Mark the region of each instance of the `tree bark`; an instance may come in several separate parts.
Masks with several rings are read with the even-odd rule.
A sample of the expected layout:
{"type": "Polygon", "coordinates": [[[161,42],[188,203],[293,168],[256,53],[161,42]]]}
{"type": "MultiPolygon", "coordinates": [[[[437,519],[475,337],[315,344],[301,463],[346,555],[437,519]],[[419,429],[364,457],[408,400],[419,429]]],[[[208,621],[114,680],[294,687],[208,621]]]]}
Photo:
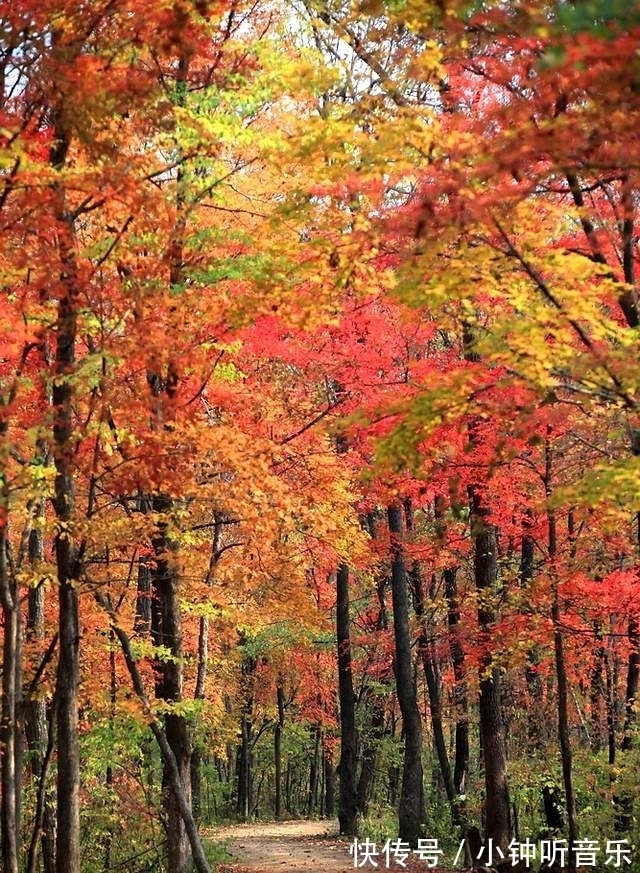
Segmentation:
{"type": "Polygon", "coordinates": [[[346,564],[340,564],[337,573],[336,629],[341,739],[341,750],[339,768],[339,821],[341,834],[354,837],[358,831],[356,772],[357,742],[355,715],[355,697],[353,683],[350,630],[349,570],[346,564]]]}
{"type": "MultiPolygon", "coordinates": [[[[552,590],[551,616],[553,628],[557,691],[558,738],[560,747],[568,829],[568,856],[567,867],[570,873],[576,870],[574,847],[578,833],[572,773],[572,751],[570,739],[569,711],[568,707],[569,689],[564,650],[564,642],[561,626],[561,610],[555,561],[557,556],[557,529],[555,513],[548,503],[547,515],[548,525],[548,552],[550,567],[552,590]]],[[[547,439],[545,447],[545,487],[547,502],[551,498],[553,490],[553,456],[550,440],[547,439]]]]}
{"type": "Polygon", "coordinates": [[[276,695],[278,716],[274,731],[274,751],[275,787],[274,812],[276,820],[281,819],[282,815],[282,736],[285,720],[285,702],[284,691],[281,677],[279,677],[276,689],[276,695]]]}
{"type": "MultiPolygon", "coordinates": [[[[55,469],[54,496],[53,502],[57,523],[54,542],[58,584],[58,614],[59,656],[56,683],[57,733],[57,822],[56,873],[78,873],[80,866],[80,769],[78,734],[78,717],[80,670],[79,653],[78,556],[71,527],[75,511],[73,427],[73,389],[71,379],[75,359],[78,311],[78,297],[74,221],[66,209],[64,190],[56,188],[58,200],[56,211],[60,265],[60,294],[56,324],[56,339],[52,396],[53,414],[52,444],[55,469]]],[[[56,169],[63,169],[70,142],[67,132],[56,125],[51,162],[56,169]]]]}
{"type": "Polygon", "coordinates": [[[453,776],[454,789],[457,796],[464,795],[466,791],[466,783],[469,766],[469,727],[467,681],[465,656],[459,631],[460,617],[460,609],[457,592],[457,572],[455,568],[446,568],[444,572],[445,595],[447,603],[447,619],[450,651],[455,683],[454,689],[455,725],[455,756],[453,776]]]}
{"type": "MultiPolygon", "coordinates": [[[[445,788],[445,792],[454,820],[456,816],[455,801],[455,793],[448,751],[444,733],[442,718],[442,702],[440,668],[434,645],[433,630],[429,623],[426,604],[424,580],[420,563],[414,561],[409,572],[409,578],[414,610],[420,629],[418,645],[427,687],[430,709],[433,738],[441,777],[445,788]]],[[[404,503],[407,532],[412,534],[414,527],[413,509],[410,499],[404,503]]]]}
{"type": "MultiPolygon", "coordinates": [[[[546,721],[543,709],[543,690],[541,677],[537,669],[539,658],[538,647],[534,644],[529,648],[525,670],[525,679],[530,702],[527,713],[527,736],[533,747],[538,750],[543,749],[546,736],[545,725],[546,721]]],[[[533,578],[534,569],[535,541],[529,532],[530,520],[526,516],[523,527],[520,556],[520,584],[523,589],[527,589],[533,578]]]]}
{"type": "Polygon", "coordinates": [[[395,647],[394,658],[394,668],[398,701],[402,715],[405,741],[402,783],[399,810],[399,837],[413,847],[417,846],[418,840],[423,836],[424,810],[422,748],[422,723],[417,703],[411,647],[411,639],[409,623],[409,596],[403,544],[404,533],[401,504],[395,503],[388,507],[388,524],[391,541],[391,573],[395,647]]]}
{"type": "Polygon", "coordinates": [[[241,715],[241,744],[238,750],[237,761],[237,796],[236,811],[238,816],[246,822],[252,813],[252,780],[253,719],[255,671],[257,667],[257,660],[253,657],[248,655],[243,659],[242,670],[245,698],[241,715]]]}
{"type": "Polygon", "coordinates": [[[21,774],[21,745],[22,639],[22,624],[18,588],[14,574],[9,566],[7,533],[9,498],[6,478],[0,473],[2,485],[2,502],[0,510],[0,596],[4,625],[2,675],[2,699],[0,729],[1,757],[1,780],[2,794],[0,806],[3,870],[7,873],[19,873],[21,774]]]}
{"type": "MultiPolygon", "coordinates": [[[[43,873],[55,873],[56,824],[55,815],[47,788],[51,740],[45,700],[31,691],[25,692],[24,713],[24,726],[32,774],[38,781],[38,801],[34,825],[34,830],[27,860],[26,873],[35,873],[37,844],[41,847],[43,873]]],[[[40,583],[29,589],[26,623],[26,636],[28,641],[42,643],[44,636],[45,586],[40,583]]],[[[29,534],[28,547],[29,564],[34,572],[44,560],[44,540],[41,529],[33,527],[29,534]]],[[[41,503],[35,515],[38,519],[44,517],[44,503],[41,503]]]]}
{"type": "Polygon", "coordinates": [[[335,770],[332,760],[330,751],[325,747],[323,751],[324,769],[324,816],[328,818],[333,818],[335,814],[335,770]]]}
{"type": "MultiPolygon", "coordinates": [[[[625,691],[625,715],[623,733],[620,748],[622,758],[629,758],[628,753],[634,748],[634,729],[637,720],[636,705],[640,680],[640,620],[638,614],[631,614],[628,619],[627,634],[630,646],[630,652],[628,658],[625,691]]],[[[627,791],[617,791],[614,795],[614,828],[616,833],[630,833],[633,826],[633,815],[634,799],[632,794],[627,791]]],[[[634,429],[632,436],[632,451],[634,456],[640,456],[640,430],[634,429]]],[[[638,550],[640,553],[640,512],[636,517],[637,539],[638,550]]]]}
{"type": "MultiPolygon", "coordinates": [[[[191,803],[191,771],[190,766],[191,746],[187,718],[171,708],[182,701],[183,670],[182,619],[179,599],[180,581],[177,560],[177,548],[170,534],[169,527],[174,501],[165,495],[154,495],[151,500],[152,511],[160,517],[156,534],[152,539],[155,557],[154,565],[151,569],[152,588],[155,595],[152,607],[152,638],[154,646],[163,648],[169,655],[155,659],[156,697],[170,705],[164,717],[165,733],[177,767],[184,797],[191,803]]],[[[167,834],[167,852],[169,868],[173,873],[187,873],[190,865],[190,848],[184,821],[175,792],[171,788],[172,775],[168,768],[174,765],[165,760],[163,772],[163,804],[167,834]]]]}
{"type": "MultiPolygon", "coordinates": [[[[199,622],[197,668],[194,695],[194,700],[204,700],[206,693],[206,682],[208,673],[209,655],[209,619],[208,615],[201,615],[199,622]]],[[[202,780],[201,769],[203,754],[197,738],[193,745],[190,762],[192,807],[196,822],[200,819],[202,806],[201,793],[202,780]]],[[[204,585],[211,587],[213,580],[215,568],[220,555],[222,521],[217,513],[214,513],[214,524],[209,563],[204,585]]]]}
{"type": "Polygon", "coordinates": [[[321,746],[322,734],[322,728],[321,724],[317,723],[312,727],[312,732],[314,743],[313,753],[310,762],[309,788],[308,792],[307,809],[308,816],[312,817],[316,814],[318,802],[318,791],[320,784],[320,778],[322,771],[321,746]]]}
{"type": "Polygon", "coordinates": [[[490,512],[483,504],[477,490],[472,487],[472,534],[474,538],[474,578],[479,600],[478,613],[478,622],[484,650],[480,667],[480,684],[479,707],[480,732],[484,763],[485,787],[485,835],[487,840],[492,839],[495,846],[506,850],[511,836],[510,806],[507,776],[507,763],[505,734],[502,714],[500,670],[492,666],[492,659],[488,644],[495,620],[495,614],[491,599],[497,580],[497,528],[489,522],[490,512]]]}
{"type": "MultiPolygon", "coordinates": [[[[452,778],[454,791],[456,796],[454,819],[462,825],[465,817],[464,802],[459,798],[466,793],[466,783],[469,766],[469,725],[467,679],[464,649],[460,632],[460,610],[457,587],[457,568],[452,566],[444,569],[443,574],[444,590],[447,608],[447,620],[449,651],[453,669],[454,679],[453,698],[455,718],[455,754],[452,778]]],[[[434,501],[434,513],[437,524],[438,536],[444,540],[446,529],[444,520],[445,500],[439,495],[434,501]]]]}
{"type": "MultiPolygon", "coordinates": [[[[360,759],[360,770],[357,786],[357,808],[359,816],[367,817],[376,779],[380,744],[384,736],[385,724],[385,716],[384,695],[373,689],[366,689],[362,705],[363,712],[368,716],[368,723],[359,738],[361,746],[360,759]]],[[[386,602],[386,591],[389,581],[388,573],[380,573],[377,578],[376,593],[379,606],[376,627],[378,632],[388,629],[388,614],[386,602]]],[[[367,514],[365,521],[365,525],[372,539],[376,539],[376,528],[373,514],[367,514]]],[[[392,676],[386,674],[378,676],[378,681],[388,685],[392,676]]]]}

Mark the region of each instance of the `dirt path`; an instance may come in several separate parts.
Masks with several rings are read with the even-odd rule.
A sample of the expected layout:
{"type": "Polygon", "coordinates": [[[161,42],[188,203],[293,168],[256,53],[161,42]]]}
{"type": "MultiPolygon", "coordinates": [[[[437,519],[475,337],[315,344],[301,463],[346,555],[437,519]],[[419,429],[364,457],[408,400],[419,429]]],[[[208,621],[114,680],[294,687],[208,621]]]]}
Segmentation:
{"type": "Polygon", "coordinates": [[[233,858],[233,863],[221,866],[220,873],[291,873],[349,873],[353,870],[353,860],[349,852],[349,841],[338,837],[338,822],[308,821],[289,821],[264,824],[248,824],[216,829],[212,836],[216,840],[229,841],[229,850],[233,858]]]}

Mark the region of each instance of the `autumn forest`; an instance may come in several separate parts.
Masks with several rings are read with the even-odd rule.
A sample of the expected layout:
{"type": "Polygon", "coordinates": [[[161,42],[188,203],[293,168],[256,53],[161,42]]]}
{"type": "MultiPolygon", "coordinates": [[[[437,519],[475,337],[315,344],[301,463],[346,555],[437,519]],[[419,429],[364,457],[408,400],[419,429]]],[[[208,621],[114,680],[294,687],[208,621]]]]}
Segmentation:
{"type": "Polygon", "coordinates": [[[640,4],[626,0],[0,0],[0,829],[3,873],[212,873],[219,861],[209,830],[220,822],[335,816],[346,839],[434,841],[463,867],[493,866],[480,851],[553,838],[567,850],[531,863],[553,873],[585,866],[639,870],[640,644],[640,4]],[[590,840],[603,850],[590,865],[576,849],[590,840]]]}

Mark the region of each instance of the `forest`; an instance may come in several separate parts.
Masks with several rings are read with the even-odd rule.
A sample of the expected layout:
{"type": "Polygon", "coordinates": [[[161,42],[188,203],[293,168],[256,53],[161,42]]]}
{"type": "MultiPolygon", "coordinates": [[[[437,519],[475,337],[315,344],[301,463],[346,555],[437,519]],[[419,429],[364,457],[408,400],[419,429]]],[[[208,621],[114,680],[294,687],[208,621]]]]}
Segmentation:
{"type": "Polygon", "coordinates": [[[618,0],[0,0],[0,835],[3,873],[212,873],[219,862],[207,833],[220,822],[336,817],[344,838],[439,846],[459,866],[575,873],[578,867],[638,870],[640,750],[640,309],[640,3],[618,0]]]}

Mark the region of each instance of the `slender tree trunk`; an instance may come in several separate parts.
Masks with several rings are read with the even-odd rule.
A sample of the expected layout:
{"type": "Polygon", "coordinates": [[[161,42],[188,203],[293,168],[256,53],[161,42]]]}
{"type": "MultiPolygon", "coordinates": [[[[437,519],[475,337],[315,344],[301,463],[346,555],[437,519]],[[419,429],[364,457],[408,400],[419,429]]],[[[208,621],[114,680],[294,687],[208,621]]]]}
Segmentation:
{"type": "Polygon", "coordinates": [[[195,821],[199,824],[202,819],[202,751],[200,745],[194,745],[190,757],[190,771],[191,799],[192,813],[195,821]]]}
{"type": "MultiPolygon", "coordinates": [[[[152,611],[152,637],[154,646],[166,648],[170,656],[157,659],[154,665],[156,680],[156,697],[170,705],[164,717],[166,738],[172,750],[186,801],[191,802],[191,772],[190,767],[191,745],[186,717],[170,708],[182,701],[183,667],[182,627],[180,603],[180,581],[177,563],[177,548],[169,532],[169,521],[173,508],[173,500],[167,496],[155,495],[152,499],[152,510],[160,519],[152,541],[155,557],[154,565],[151,570],[152,586],[155,595],[152,611]]],[[[190,865],[190,847],[178,800],[171,788],[171,774],[167,770],[174,765],[165,761],[163,776],[163,806],[166,818],[168,862],[171,873],[187,873],[190,865]]]]}
{"type": "Polygon", "coordinates": [[[424,820],[423,770],[422,761],[422,724],[417,702],[411,648],[411,639],[409,623],[409,597],[407,577],[405,566],[403,541],[404,535],[401,504],[397,503],[388,506],[388,524],[391,541],[391,570],[395,649],[394,656],[394,667],[398,700],[402,715],[405,741],[402,784],[399,808],[399,837],[415,847],[422,836],[422,828],[424,820]]]}
{"type": "MultiPolygon", "coordinates": [[[[42,855],[42,866],[44,873],[54,873],[55,869],[56,824],[55,811],[51,802],[47,784],[48,769],[48,760],[47,751],[51,740],[46,705],[42,697],[28,691],[25,695],[24,712],[24,726],[32,774],[38,781],[38,795],[40,799],[40,809],[37,813],[34,825],[33,849],[30,849],[26,867],[27,873],[35,873],[36,857],[36,847],[39,841],[42,855]]],[[[26,623],[26,635],[28,642],[44,642],[45,586],[40,583],[29,589],[26,623]]],[[[28,550],[29,562],[33,572],[44,560],[44,540],[41,529],[34,527],[29,533],[28,550]]],[[[44,515],[44,502],[38,509],[36,517],[41,519],[44,515]]]]}
{"type": "Polygon", "coordinates": [[[341,564],[337,572],[336,628],[341,739],[341,750],[339,768],[340,789],[339,800],[339,815],[340,833],[349,836],[356,836],[358,829],[356,771],[357,741],[355,718],[355,697],[353,683],[351,652],[349,603],[349,569],[345,564],[341,564]]]}
{"type": "MultiPolygon", "coordinates": [[[[433,632],[428,619],[422,569],[418,561],[413,561],[409,574],[414,611],[418,620],[420,631],[418,642],[419,650],[428,691],[433,739],[441,777],[444,785],[445,791],[454,819],[456,818],[455,799],[455,792],[442,719],[442,702],[440,668],[434,645],[433,632]]],[[[412,534],[414,527],[413,508],[410,500],[406,500],[404,506],[408,534],[412,534]]]]}
{"type": "Polygon", "coordinates": [[[274,755],[275,777],[275,807],[274,812],[276,820],[282,819],[282,734],[284,729],[285,717],[285,699],[283,686],[281,677],[279,677],[276,689],[276,693],[278,717],[274,731],[274,755]]]}
{"type": "Polygon", "coordinates": [[[454,789],[457,797],[465,794],[469,765],[469,727],[467,677],[464,651],[459,631],[460,617],[460,609],[457,592],[457,572],[455,568],[446,568],[444,572],[444,583],[447,606],[447,616],[449,645],[455,683],[453,695],[455,711],[455,757],[453,775],[454,789]]]}
{"type": "MultiPolygon", "coordinates": [[[[75,504],[74,484],[73,391],[71,378],[75,359],[78,310],[78,295],[75,254],[75,230],[65,205],[64,191],[58,188],[57,214],[60,264],[60,295],[58,305],[52,398],[53,412],[53,454],[56,474],[53,501],[57,523],[54,541],[58,584],[58,612],[59,656],[56,683],[57,729],[57,822],[56,873],[80,873],[80,768],[78,734],[78,718],[80,671],[79,652],[78,553],[70,526],[74,516],[75,504]]],[[[69,140],[64,130],[56,130],[55,146],[52,150],[52,165],[59,170],[64,166],[69,140]]]]}
{"type": "MultiPolygon", "coordinates": [[[[530,705],[527,710],[527,736],[533,750],[543,752],[548,737],[547,722],[544,709],[542,680],[537,668],[539,661],[539,647],[534,644],[529,648],[525,670],[525,678],[530,705]]],[[[559,790],[555,785],[545,784],[541,790],[547,828],[552,832],[559,832],[565,826],[559,790]]],[[[532,582],[534,571],[535,541],[529,532],[530,520],[526,515],[523,527],[520,560],[520,585],[525,590],[532,582]]],[[[570,514],[569,528],[572,523],[570,514]]]]}
{"type": "MultiPolygon", "coordinates": [[[[112,628],[110,634],[109,665],[110,688],[109,701],[109,713],[110,729],[113,734],[115,730],[116,707],[117,701],[117,690],[116,653],[115,646],[116,638],[112,628]]],[[[113,832],[111,820],[104,836],[103,867],[105,873],[109,873],[111,866],[111,855],[113,844],[113,832]]],[[[107,791],[107,800],[110,817],[113,815],[114,807],[112,795],[114,776],[113,767],[110,760],[106,767],[105,778],[105,783],[107,791]]]]}
{"type": "MultiPolygon", "coordinates": [[[[466,793],[466,784],[469,766],[469,727],[467,677],[464,649],[460,632],[460,608],[457,589],[457,567],[446,567],[443,572],[444,591],[447,607],[448,642],[454,677],[453,699],[455,718],[455,755],[453,773],[453,786],[456,797],[456,811],[453,819],[462,824],[465,817],[464,802],[459,798],[466,793]]],[[[443,497],[436,497],[434,504],[434,511],[439,537],[444,538],[446,528],[444,520],[445,506],[443,497]]]]}
{"type": "Polygon", "coordinates": [[[440,669],[434,645],[432,633],[428,626],[425,603],[423,580],[418,568],[413,567],[411,575],[414,610],[420,624],[419,650],[426,682],[429,699],[433,737],[440,774],[445,789],[445,793],[455,822],[457,815],[455,800],[456,795],[444,731],[442,717],[442,702],[440,669]]]}
{"type": "Polygon", "coordinates": [[[335,770],[331,756],[330,750],[325,747],[323,750],[324,772],[324,815],[328,818],[333,818],[335,814],[335,770]]]}
{"type": "MultiPolygon", "coordinates": [[[[634,730],[637,720],[636,707],[640,677],[640,617],[636,612],[629,616],[627,628],[627,635],[630,646],[630,650],[628,658],[625,691],[625,713],[623,733],[620,746],[621,758],[628,759],[628,753],[634,748],[634,730]]],[[[627,791],[616,791],[613,798],[615,814],[614,819],[615,832],[619,834],[631,832],[633,825],[633,814],[634,800],[632,794],[627,791]]],[[[634,428],[632,432],[632,454],[636,457],[640,456],[640,429],[634,428]]],[[[636,516],[636,538],[638,551],[640,555],[640,511],[636,516]]]]}
{"type": "MultiPolygon", "coordinates": [[[[568,829],[568,861],[567,866],[570,873],[576,870],[574,847],[578,833],[572,772],[572,752],[570,738],[569,711],[569,687],[566,669],[563,634],[561,628],[561,608],[559,596],[557,572],[555,564],[557,556],[557,525],[554,511],[549,505],[547,510],[548,530],[548,549],[552,588],[552,597],[551,614],[553,629],[557,689],[558,723],[558,738],[560,747],[568,829]]],[[[548,502],[553,493],[553,456],[550,440],[547,439],[545,449],[545,488],[548,502]]]]}
{"type": "Polygon", "coordinates": [[[490,512],[483,504],[476,489],[472,489],[472,534],[474,538],[474,568],[475,582],[479,600],[478,619],[481,637],[485,650],[481,661],[479,707],[480,733],[484,761],[485,783],[485,797],[486,839],[492,839],[494,845],[506,849],[511,837],[510,806],[507,776],[507,756],[501,698],[501,677],[499,669],[492,666],[492,659],[488,644],[495,620],[495,614],[491,599],[497,580],[497,528],[489,522],[490,512]]]}
{"type": "Polygon", "coordinates": [[[253,717],[255,672],[257,667],[257,662],[255,658],[247,656],[243,659],[242,670],[245,698],[241,715],[241,744],[238,750],[237,761],[237,798],[236,811],[238,816],[246,822],[252,813],[252,780],[253,717]]]}
{"type": "Polygon", "coordinates": [[[0,472],[2,487],[2,504],[0,508],[0,596],[4,625],[2,674],[2,699],[0,729],[1,757],[1,780],[2,794],[0,806],[0,817],[2,844],[3,870],[7,873],[19,873],[21,772],[21,752],[22,626],[18,587],[8,561],[7,523],[8,519],[8,490],[5,478],[0,472]]]}
{"type": "Polygon", "coordinates": [[[420,641],[422,662],[429,698],[433,739],[441,777],[447,799],[451,808],[454,820],[457,816],[457,808],[455,804],[456,795],[445,737],[442,718],[442,702],[440,670],[432,641],[422,638],[420,641]]]}
{"type": "Polygon", "coordinates": [[[632,615],[628,622],[628,637],[631,649],[629,657],[625,691],[625,715],[624,732],[621,747],[623,752],[627,752],[633,748],[633,741],[632,728],[635,715],[634,708],[637,696],[640,677],[640,622],[637,615],[632,615]]]}
{"type": "MultiPolygon", "coordinates": [[[[194,696],[194,700],[204,700],[206,693],[206,683],[208,672],[209,648],[209,619],[208,615],[201,615],[199,622],[197,669],[194,696]]],[[[202,804],[201,793],[202,780],[201,769],[203,754],[197,738],[193,745],[190,762],[192,807],[195,820],[200,821],[202,804]]],[[[222,528],[222,520],[214,513],[214,524],[209,563],[204,585],[211,587],[213,581],[215,568],[220,555],[220,551],[222,528]]]]}
{"type": "Polygon", "coordinates": [[[605,670],[606,652],[603,640],[602,629],[598,621],[594,628],[594,633],[597,643],[594,647],[594,662],[591,670],[589,695],[590,707],[590,741],[592,750],[597,753],[603,748],[603,712],[606,705],[606,694],[604,674],[605,670]]]}
{"type": "MultiPolygon", "coordinates": [[[[385,716],[384,695],[370,688],[362,704],[362,709],[369,717],[368,725],[361,738],[360,771],[357,784],[357,808],[359,816],[364,817],[368,815],[370,802],[373,794],[376,777],[380,745],[383,739],[385,730],[385,716]]],[[[375,628],[379,632],[388,629],[388,614],[386,600],[386,590],[390,579],[386,573],[378,576],[376,590],[379,607],[375,628]]],[[[366,518],[366,527],[373,539],[376,539],[374,515],[370,514],[366,518]]],[[[378,677],[378,681],[388,685],[392,677],[384,674],[378,677]]]]}
{"type": "Polygon", "coordinates": [[[612,769],[616,760],[616,736],[617,728],[616,705],[616,692],[618,676],[617,663],[610,650],[605,653],[605,705],[606,711],[607,733],[608,763],[612,769]]]}
{"type": "Polygon", "coordinates": [[[320,724],[314,724],[313,729],[314,747],[310,762],[309,790],[307,807],[309,816],[313,816],[317,812],[318,792],[320,782],[321,766],[321,760],[320,756],[322,735],[322,728],[320,724]]]}
{"type": "MultiPolygon", "coordinates": [[[[543,704],[543,689],[541,677],[537,669],[539,658],[538,647],[534,644],[529,648],[525,670],[525,680],[531,705],[527,709],[527,731],[528,739],[532,744],[533,748],[540,750],[544,746],[545,733],[545,716],[543,704]]],[[[527,589],[533,579],[534,569],[535,541],[529,532],[530,524],[530,519],[525,517],[521,542],[520,563],[520,584],[523,589],[527,589]]]]}
{"type": "Polygon", "coordinates": [[[57,821],[58,825],[56,867],[57,873],[79,873],[80,846],[79,841],[79,818],[80,808],[79,795],[80,779],[78,733],[79,643],[78,608],[77,593],[73,585],[72,557],[66,544],[57,536],[56,549],[58,564],[59,592],[59,646],[60,650],[56,689],[58,749],[57,790],[57,821]]]}
{"type": "Polygon", "coordinates": [[[250,815],[251,805],[251,724],[246,714],[243,714],[241,722],[241,745],[238,751],[238,761],[237,766],[238,774],[237,797],[236,811],[241,820],[248,821],[250,815]]]}
{"type": "Polygon", "coordinates": [[[291,760],[288,760],[287,766],[284,790],[285,798],[285,808],[288,812],[292,812],[292,765],[291,760]]]}
{"type": "Polygon", "coordinates": [[[136,606],[134,622],[134,629],[137,634],[142,637],[148,637],[151,631],[151,619],[152,611],[151,607],[152,593],[151,573],[148,557],[139,557],[138,564],[136,606]]]}
{"type": "MultiPolygon", "coordinates": [[[[637,615],[630,615],[627,632],[631,649],[628,660],[625,690],[625,715],[623,735],[620,747],[621,755],[618,760],[622,757],[628,758],[628,754],[634,747],[634,729],[636,722],[635,704],[637,700],[640,670],[640,622],[637,615]]],[[[617,791],[613,798],[615,814],[614,819],[614,829],[617,834],[630,833],[633,826],[633,795],[627,791],[617,791]]],[[[637,520],[640,526],[640,513],[637,520]]]]}
{"type": "MultiPolygon", "coordinates": [[[[388,769],[388,785],[387,800],[389,805],[395,807],[398,802],[398,792],[400,781],[400,768],[396,763],[392,763],[388,769]]],[[[391,711],[386,733],[389,738],[395,742],[397,731],[397,719],[395,711],[391,711]]]]}

